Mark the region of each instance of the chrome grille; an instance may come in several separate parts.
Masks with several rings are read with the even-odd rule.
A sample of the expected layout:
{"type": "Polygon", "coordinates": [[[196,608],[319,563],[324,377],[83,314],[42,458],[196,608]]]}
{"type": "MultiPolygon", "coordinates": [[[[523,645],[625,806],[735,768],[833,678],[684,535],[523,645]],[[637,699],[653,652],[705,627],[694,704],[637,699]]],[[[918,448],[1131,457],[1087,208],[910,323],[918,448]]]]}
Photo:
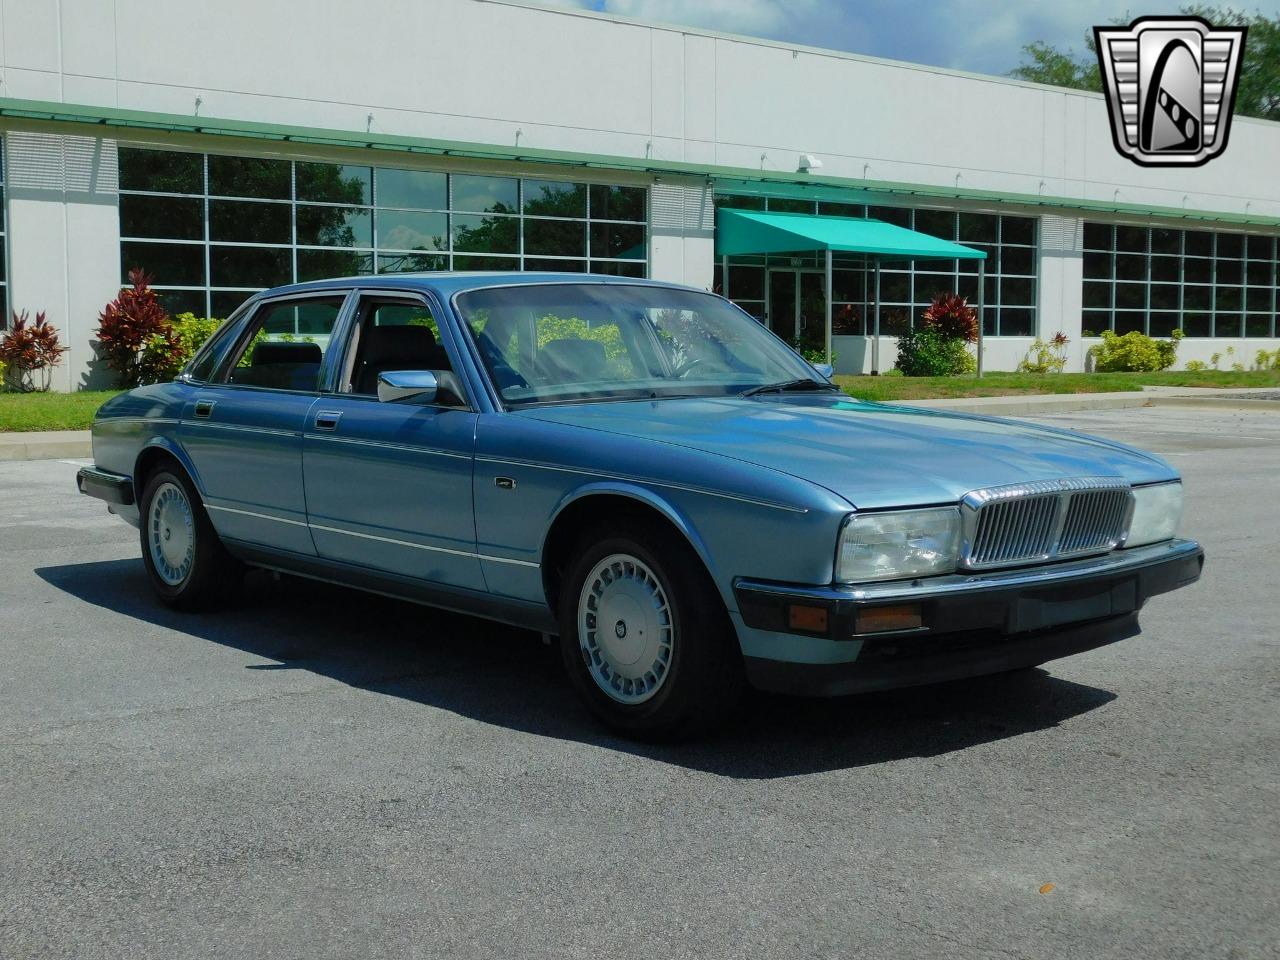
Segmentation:
{"type": "Polygon", "coordinates": [[[963,499],[964,542],[963,567],[974,569],[1013,566],[1106,552],[1117,546],[1126,534],[1132,508],[1132,495],[1129,484],[1121,478],[1097,477],[1038,482],[977,490],[963,499]]]}

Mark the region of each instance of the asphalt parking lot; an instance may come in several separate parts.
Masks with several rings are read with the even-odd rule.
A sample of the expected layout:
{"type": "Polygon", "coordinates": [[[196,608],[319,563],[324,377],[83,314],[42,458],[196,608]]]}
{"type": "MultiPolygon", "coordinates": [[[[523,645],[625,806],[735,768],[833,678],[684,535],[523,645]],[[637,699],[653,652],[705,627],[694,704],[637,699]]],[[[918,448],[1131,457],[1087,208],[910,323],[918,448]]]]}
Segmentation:
{"type": "Polygon", "coordinates": [[[73,462],[0,463],[0,957],[891,957],[1275,957],[1280,937],[1280,567],[1276,552],[1280,414],[1167,407],[1045,417],[1043,421],[1115,437],[1165,453],[1188,479],[1187,534],[1202,540],[1210,557],[1201,584],[1149,604],[1141,637],[1022,674],[832,702],[756,698],[733,732],[710,742],[674,747],[640,747],[603,734],[587,719],[536,636],[341,589],[254,575],[239,606],[217,616],[173,614],[151,601],[133,531],[73,490],[73,462]]]}

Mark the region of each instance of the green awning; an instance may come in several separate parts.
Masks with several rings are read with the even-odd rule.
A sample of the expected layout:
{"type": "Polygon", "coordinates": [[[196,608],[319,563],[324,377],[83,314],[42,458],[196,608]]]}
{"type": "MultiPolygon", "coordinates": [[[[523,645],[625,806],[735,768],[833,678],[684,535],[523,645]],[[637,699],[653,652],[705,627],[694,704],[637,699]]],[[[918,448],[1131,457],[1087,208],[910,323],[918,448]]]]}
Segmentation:
{"type": "Polygon", "coordinates": [[[878,220],[792,213],[761,212],[722,208],[717,213],[716,256],[727,256],[825,250],[865,254],[882,260],[949,259],[986,259],[986,252],[878,220]]]}

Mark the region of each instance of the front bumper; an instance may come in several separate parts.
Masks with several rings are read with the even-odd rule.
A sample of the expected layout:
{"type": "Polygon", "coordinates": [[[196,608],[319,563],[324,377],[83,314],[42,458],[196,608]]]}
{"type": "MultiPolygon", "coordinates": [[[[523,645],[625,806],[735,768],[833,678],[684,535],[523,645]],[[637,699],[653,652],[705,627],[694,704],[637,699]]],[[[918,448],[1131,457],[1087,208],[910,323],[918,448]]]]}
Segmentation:
{"type": "Polygon", "coordinates": [[[1137,634],[1137,613],[1148,598],[1197,581],[1205,555],[1194,541],[1177,540],[1088,559],[1034,568],[859,586],[809,587],[740,580],[734,584],[739,613],[745,627],[781,638],[790,635],[809,651],[818,638],[851,651],[815,662],[813,657],[782,658],[746,656],[748,676],[756,687],[784,692],[831,695],[938,681],[1035,665],[1137,634]],[[855,620],[860,609],[918,603],[922,618],[921,628],[887,633],[855,633],[855,620]],[[828,627],[821,633],[789,628],[791,605],[825,608],[828,627]]]}

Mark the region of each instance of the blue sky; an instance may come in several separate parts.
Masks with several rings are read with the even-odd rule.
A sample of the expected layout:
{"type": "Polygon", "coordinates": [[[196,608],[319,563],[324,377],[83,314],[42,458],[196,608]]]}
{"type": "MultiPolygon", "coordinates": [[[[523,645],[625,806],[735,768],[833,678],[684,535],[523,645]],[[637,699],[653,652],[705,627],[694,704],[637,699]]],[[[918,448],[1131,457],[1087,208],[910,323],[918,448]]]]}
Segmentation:
{"type": "MultiPolygon", "coordinates": [[[[1086,54],[1083,37],[1089,27],[1132,14],[1173,13],[1183,0],[1174,0],[1151,9],[1135,6],[1132,0],[937,0],[535,0],[543,4],[603,11],[644,20],[665,22],[989,74],[1004,74],[1020,62],[1022,45],[1037,39],[1086,54]]],[[[1269,4],[1253,1],[1244,4],[1248,9],[1269,4]]]]}

